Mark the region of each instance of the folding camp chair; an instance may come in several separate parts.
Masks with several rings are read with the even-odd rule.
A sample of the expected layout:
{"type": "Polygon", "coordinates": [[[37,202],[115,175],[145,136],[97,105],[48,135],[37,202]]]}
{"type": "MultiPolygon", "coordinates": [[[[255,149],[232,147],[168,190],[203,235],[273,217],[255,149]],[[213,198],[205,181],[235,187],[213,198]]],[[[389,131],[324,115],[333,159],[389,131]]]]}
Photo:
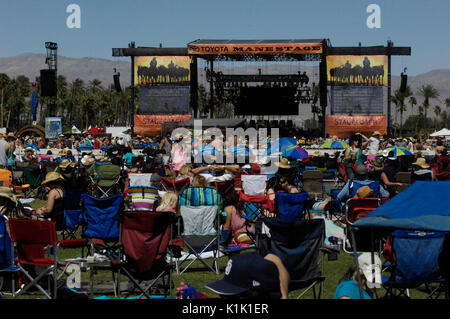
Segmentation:
{"type": "MultiPolygon", "coordinates": [[[[365,216],[370,212],[374,210],[382,204],[382,200],[379,198],[350,198],[345,205],[345,230],[344,228],[345,240],[343,246],[343,250],[348,253],[352,253],[354,251],[349,250],[346,244],[349,239],[350,237],[350,228],[356,221],[365,216]]],[[[369,230],[360,230],[354,233],[358,248],[359,251],[363,251],[368,249],[368,246],[370,242],[369,230]]]]}
{"type": "Polygon", "coordinates": [[[39,165],[31,165],[29,166],[24,168],[24,183],[22,184],[26,184],[30,187],[26,189],[24,193],[25,193],[25,197],[29,197],[44,198],[43,194],[44,194],[41,184],[43,177],[43,175],[41,169],[39,165]]]}
{"type": "Polygon", "coordinates": [[[121,193],[123,192],[120,185],[121,175],[121,168],[120,166],[108,163],[106,164],[101,164],[95,163],[95,174],[96,172],[95,180],[93,183],[94,188],[93,193],[99,195],[100,198],[107,197],[121,193]]]}
{"type": "Polygon", "coordinates": [[[129,185],[130,187],[137,186],[154,186],[151,181],[153,174],[151,173],[129,173],[128,176],[129,181],[129,185]]]}
{"type": "Polygon", "coordinates": [[[234,186],[234,181],[232,180],[230,181],[214,182],[214,185],[213,185],[219,193],[220,194],[223,196],[229,192],[233,190],[234,186]]]}
{"type": "Polygon", "coordinates": [[[161,183],[166,191],[171,191],[177,194],[181,193],[184,189],[188,187],[190,183],[190,179],[188,178],[183,179],[176,181],[172,181],[164,177],[161,177],[161,183]]]}
{"type": "Polygon", "coordinates": [[[68,190],[64,190],[63,198],[64,204],[64,229],[62,229],[62,240],[75,239],[76,237],[76,233],[82,225],[82,215],[83,211],[81,203],[81,193],[77,192],[72,192],[68,190]]]}
{"type": "Polygon", "coordinates": [[[156,201],[160,199],[159,193],[157,188],[152,186],[130,186],[128,189],[128,195],[131,200],[131,204],[134,210],[154,211],[154,206],[156,201]]]}
{"type": "Polygon", "coordinates": [[[307,192],[297,193],[293,193],[277,192],[275,196],[275,215],[282,220],[289,221],[299,220],[305,218],[305,214],[308,213],[307,206],[308,194],[307,192]]]}
{"type": "Polygon", "coordinates": [[[384,279],[383,285],[386,289],[386,293],[385,298],[392,298],[405,297],[410,298],[409,289],[417,288],[424,285],[429,294],[426,299],[438,298],[443,291],[448,299],[448,284],[441,275],[438,260],[439,255],[442,249],[445,237],[449,233],[443,232],[432,232],[399,230],[395,230],[389,237],[388,244],[383,252],[390,264],[385,271],[390,272],[390,276],[384,279]]]}
{"type": "Polygon", "coordinates": [[[123,200],[123,195],[120,194],[105,198],[97,198],[84,193],[81,195],[83,206],[83,222],[85,226],[83,232],[82,237],[88,239],[91,255],[96,251],[113,259],[117,249],[116,245],[119,241],[119,214],[122,208],[123,200]]]}
{"type": "MultiPolygon", "coordinates": [[[[113,271],[117,272],[117,277],[118,283],[115,285],[117,290],[117,296],[121,298],[120,283],[120,277],[121,273],[125,274],[131,281],[134,285],[135,290],[139,290],[140,297],[144,296],[150,299],[152,294],[152,289],[162,290],[165,297],[170,296],[173,288],[172,275],[172,264],[166,260],[166,256],[171,244],[172,225],[176,220],[175,214],[162,212],[125,211],[121,220],[121,243],[120,258],[113,262],[113,271]],[[158,283],[162,280],[161,284],[158,283]]],[[[133,292],[129,290],[128,295],[133,292]]],[[[160,294],[160,290],[156,293],[160,294]]]]}
{"type": "Polygon", "coordinates": [[[331,252],[323,247],[325,235],[325,223],[323,219],[287,221],[276,218],[261,218],[257,230],[257,245],[259,253],[264,256],[269,253],[274,254],[280,258],[290,275],[289,291],[295,291],[302,290],[297,299],[302,298],[308,291],[312,290],[314,299],[321,299],[325,279],[324,274],[324,254],[331,252]],[[262,225],[268,226],[269,233],[262,232],[262,225]],[[319,285],[319,292],[316,291],[316,285],[319,285]],[[321,256],[318,255],[322,252],[321,256]]]}
{"type": "Polygon", "coordinates": [[[407,188],[412,182],[412,179],[411,172],[397,172],[395,176],[395,181],[401,183],[405,185],[401,186],[396,189],[400,192],[407,188]]]}
{"type": "Polygon", "coordinates": [[[6,293],[7,289],[9,293],[14,296],[17,289],[16,284],[16,276],[19,270],[19,267],[15,266],[13,261],[15,260],[14,250],[12,249],[11,240],[6,228],[7,221],[7,217],[0,213],[0,299],[2,296],[2,292],[6,293]]]}
{"type": "Polygon", "coordinates": [[[178,209],[182,219],[182,224],[178,223],[178,236],[183,239],[184,245],[188,250],[185,256],[175,260],[176,269],[178,274],[182,274],[185,271],[193,264],[195,260],[198,260],[210,270],[218,274],[219,272],[219,254],[220,232],[220,209],[222,205],[222,198],[215,188],[211,187],[188,187],[179,195],[178,209]],[[205,253],[210,254],[212,259],[212,265],[207,263],[202,255],[205,253]],[[181,269],[182,264],[188,260],[191,255],[193,258],[185,268],[181,269]]]}
{"type": "Polygon", "coordinates": [[[4,169],[0,169],[0,186],[13,188],[15,192],[17,197],[22,197],[24,193],[28,189],[30,185],[26,184],[22,185],[17,185],[13,184],[13,174],[10,170],[4,169]],[[16,192],[21,190],[21,193],[16,192]]]}
{"type": "Polygon", "coordinates": [[[267,175],[262,175],[257,174],[253,175],[241,175],[242,187],[243,190],[245,194],[250,195],[264,195],[268,178],[267,175]]]}
{"type": "Polygon", "coordinates": [[[55,222],[49,221],[38,221],[10,218],[8,222],[12,243],[14,244],[17,257],[16,261],[19,273],[25,275],[24,279],[28,283],[22,282],[18,291],[13,294],[13,298],[16,298],[34,286],[45,295],[48,299],[56,298],[57,286],[56,274],[57,266],[57,243],[56,226],[55,222]],[[48,280],[47,285],[47,291],[44,287],[43,280],[46,276],[48,280]],[[48,254],[54,253],[54,259],[48,258],[51,256],[46,256],[46,249],[48,254]],[[36,267],[43,268],[37,273],[36,267]]]}
{"type": "Polygon", "coordinates": [[[323,194],[323,187],[322,183],[323,177],[323,172],[319,170],[305,170],[303,173],[303,189],[310,194],[315,196],[317,199],[317,197],[321,197],[323,194]]]}

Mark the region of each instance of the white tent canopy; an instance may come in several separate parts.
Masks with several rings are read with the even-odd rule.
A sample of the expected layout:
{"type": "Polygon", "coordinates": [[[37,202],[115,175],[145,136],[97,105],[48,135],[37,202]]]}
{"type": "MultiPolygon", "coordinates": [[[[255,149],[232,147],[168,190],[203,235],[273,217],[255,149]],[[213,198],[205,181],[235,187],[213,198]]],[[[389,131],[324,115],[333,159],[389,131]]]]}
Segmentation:
{"type": "Polygon", "coordinates": [[[444,128],[439,131],[435,132],[430,135],[431,137],[448,136],[450,136],[450,130],[446,128],[444,128]]]}
{"type": "Polygon", "coordinates": [[[73,125],[72,128],[72,133],[76,134],[80,134],[81,132],[78,128],[77,129],[75,125],[73,125]]]}

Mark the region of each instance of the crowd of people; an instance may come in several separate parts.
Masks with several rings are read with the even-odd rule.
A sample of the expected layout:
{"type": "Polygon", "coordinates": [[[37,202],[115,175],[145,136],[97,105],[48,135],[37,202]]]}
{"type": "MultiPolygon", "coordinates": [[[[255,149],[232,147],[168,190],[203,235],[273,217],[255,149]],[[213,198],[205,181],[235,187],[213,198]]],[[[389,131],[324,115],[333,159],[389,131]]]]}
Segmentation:
{"type": "MultiPolygon", "coordinates": [[[[163,194],[155,207],[156,211],[177,213],[179,194],[164,188],[162,178],[172,181],[188,180],[188,187],[217,187],[217,183],[229,182],[229,187],[221,191],[225,218],[222,229],[231,233],[229,241],[235,244],[250,244],[254,241],[251,235],[255,230],[242,215],[242,209],[239,204],[239,193],[242,189],[241,175],[269,174],[264,194],[270,201],[274,201],[276,192],[304,193],[302,174],[306,169],[319,169],[329,178],[336,180],[336,188],[340,189],[336,199],[343,205],[350,198],[378,197],[391,198],[400,192],[405,183],[395,180],[398,172],[410,172],[413,180],[437,180],[442,176],[448,179],[450,168],[450,158],[447,154],[446,140],[437,138],[420,140],[412,138],[392,139],[382,139],[380,132],[373,132],[370,137],[357,133],[348,138],[349,147],[341,150],[319,150],[320,145],[328,139],[316,139],[296,138],[299,148],[309,149],[309,156],[302,159],[280,158],[275,164],[277,170],[264,173],[270,162],[270,158],[263,163],[251,153],[263,143],[269,143],[271,137],[254,145],[236,138],[226,142],[233,146],[244,144],[250,152],[244,155],[244,160],[237,161],[239,156],[227,154],[232,157],[231,164],[218,160],[217,154],[224,154],[224,142],[214,137],[201,142],[194,140],[187,155],[180,142],[187,137],[166,135],[158,138],[144,138],[132,135],[131,130],[121,137],[112,138],[61,136],[56,142],[34,137],[17,138],[11,133],[0,137],[0,168],[14,170],[18,162],[27,162],[42,169],[42,185],[46,190],[46,206],[31,213],[22,211],[22,217],[56,220],[58,230],[63,227],[62,219],[64,190],[89,192],[90,181],[89,176],[95,163],[99,161],[108,162],[121,168],[122,179],[119,190],[126,194],[127,188],[127,175],[131,173],[152,173],[151,183],[163,194]],[[412,155],[400,155],[384,149],[395,146],[406,148],[412,155]],[[199,150],[202,145],[209,145],[217,151],[206,156],[199,150]],[[58,164],[51,170],[45,169],[50,161],[58,164]],[[93,151],[103,150],[102,157],[95,157],[93,151]],[[139,153],[134,152],[137,144],[144,145],[139,153]],[[200,155],[209,160],[194,160],[200,155]],[[77,156],[72,155],[74,149],[79,151],[77,156]],[[360,184],[359,188],[353,187],[354,182],[360,184]],[[18,156],[20,150],[24,150],[24,155],[18,156]]],[[[324,193],[322,197],[310,197],[314,209],[326,209],[332,201],[331,195],[324,193]]],[[[344,289],[341,284],[336,293],[337,298],[354,298],[356,285],[344,289]]],[[[278,271],[283,272],[280,285],[283,297],[287,297],[286,289],[288,277],[276,259],[278,271]]],[[[354,280],[355,273],[351,268],[344,281],[354,280]]],[[[274,261],[270,255],[265,261],[274,261]]],[[[267,214],[275,214],[266,210],[267,214]]]]}

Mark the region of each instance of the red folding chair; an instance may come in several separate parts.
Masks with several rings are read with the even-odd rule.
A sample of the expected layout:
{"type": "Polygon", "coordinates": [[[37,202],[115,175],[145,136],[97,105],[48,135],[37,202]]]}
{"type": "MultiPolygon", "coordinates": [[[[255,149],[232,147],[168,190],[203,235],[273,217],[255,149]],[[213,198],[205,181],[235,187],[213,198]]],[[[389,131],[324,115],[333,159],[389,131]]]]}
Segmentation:
{"type": "MultiPolygon", "coordinates": [[[[352,225],[358,220],[362,218],[372,211],[374,210],[382,204],[382,198],[350,198],[346,203],[346,210],[345,221],[346,225],[344,233],[347,240],[348,236],[347,233],[352,225]]],[[[343,248],[345,252],[349,253],[353,252],[346,249],[346,241],[344,242],[343,248]]]]}
{"type": "Polygon", "coordinates": [[[234,186],[234,181],[232,180],[230,181],[214,182],[214,185],[216,189],[222,196],[232,190],[234,186]]]}
{"type": "Polygon", "coordinates": [[[52,221],[41,221],[27,220],[11,218],[8,223],[10,230],[11,240],[15,248],[17,256],[16,262],[20,272],[19,281],[19,290],[13,296],[14,299],[34,286],[40,290],[44,295],[50,299],[56,299],[57,283],[57,244],[56,223],[52,221]],[[41,280],[45,275],[48,279],[48,290],[45,290],[42,286],[41,280]],[[43,268],[38,274],[34,275],[36,267],[43,268]],[[54,252],[54,258],[49,258],[54,252]],[[53,278],[53,283],[50,282],[53,278]]]}
{"type": "Polygon", "coordinates": [[[190,185],[190,178],[186,178],[181,180],[176,181],[172,181],[164,177],[161,177],[161,183],[166,191],[172,191],[176,193],[177,194],[190,185]]]}

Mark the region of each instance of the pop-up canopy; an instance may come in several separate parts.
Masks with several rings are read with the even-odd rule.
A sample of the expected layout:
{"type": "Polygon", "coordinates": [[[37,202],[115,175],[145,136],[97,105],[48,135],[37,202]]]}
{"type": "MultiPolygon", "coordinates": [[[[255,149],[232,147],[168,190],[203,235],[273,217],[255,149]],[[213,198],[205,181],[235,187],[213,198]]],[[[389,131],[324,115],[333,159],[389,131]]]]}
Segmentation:
{"type": "Polygon", "coordinates": [[[382,205],[354,223],[354,227],[366,227],[383,228],[434,231],[450,231],[450,181],[416,181],[406,189],[382,205]]]}

